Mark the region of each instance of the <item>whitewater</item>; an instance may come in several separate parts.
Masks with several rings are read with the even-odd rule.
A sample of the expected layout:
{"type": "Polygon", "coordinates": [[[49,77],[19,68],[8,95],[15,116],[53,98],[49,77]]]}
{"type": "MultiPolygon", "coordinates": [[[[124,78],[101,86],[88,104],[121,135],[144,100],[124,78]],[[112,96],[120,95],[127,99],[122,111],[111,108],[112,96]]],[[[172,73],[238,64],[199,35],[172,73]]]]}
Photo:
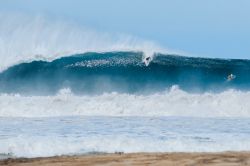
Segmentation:
{"type": "Polygon", "coordinates": [[[128,94],[110,93],[94,96],[79,96],[75,95],[68,89],[62,89],[56,96],[24,96],[12,94],[2,94],[0,97],[0,108],[1,106],[0,115],[2,117],[47,117],[80,116],[152,116],[156,117],[167,116],[201,117],[250,117],[250,101],[249,103],[250,92],[245,92],[230,90],[216,94],[211,93],[197,94],[190,94],[179,89],[179,88],[175,86],[170,89],[165,91],[165,92],[148,95],[138,95],[128,94]]]}
{"type": "Polygon", "coordinates": [[[204,58],[188,56],[181,52],[164,49],[153,42],[122,34],[113,34],[100,32],[73,24],[41,17],[33,17],[21,15],[0,14],[0,154],[0,158],[17,157],[38,157],[62,155],[70,155],[94,153],[135,152],[207,152],[230,151],[250,151],[250,146],[248,126],[250,122],[250,75],[250,60],[238,59],[224,59],[204,58]],[[227,79],[230,74],[236,76],[232,79],[227,79]]]}

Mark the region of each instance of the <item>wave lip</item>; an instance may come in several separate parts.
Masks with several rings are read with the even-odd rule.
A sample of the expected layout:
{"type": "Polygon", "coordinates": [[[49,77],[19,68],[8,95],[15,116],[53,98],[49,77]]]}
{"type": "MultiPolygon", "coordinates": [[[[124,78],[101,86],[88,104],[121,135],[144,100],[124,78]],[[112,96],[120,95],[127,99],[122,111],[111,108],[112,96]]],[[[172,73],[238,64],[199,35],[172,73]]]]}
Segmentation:
{"type": "Polygon", "coordinates": [[[1,57],[0,66],[0,72],[5,70],[10,67],[16,64],[42,60],[51,61],[61,58],[67,55],[90,52],[99,52],[126,51],[143,51],[147,56],[151,56],[154,52],[171,52],[158,46],[155,42],[141,39],[130,35],[122,34],[113,34],[98,32],[91,28],[80,26],[71,22],[57,20],[39,16],[30,16],[19,13],[15,14],[12,14],[0,12],[0,59],[1,57]]]}

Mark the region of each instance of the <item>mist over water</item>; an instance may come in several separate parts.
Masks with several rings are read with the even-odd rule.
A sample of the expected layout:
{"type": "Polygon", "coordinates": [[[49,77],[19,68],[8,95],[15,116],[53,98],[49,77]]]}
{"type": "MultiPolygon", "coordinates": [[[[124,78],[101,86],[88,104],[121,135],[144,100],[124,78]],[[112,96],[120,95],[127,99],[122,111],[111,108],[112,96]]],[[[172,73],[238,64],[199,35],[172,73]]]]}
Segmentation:
{"type": "Polygon", "coordinates": [[[0,13],[0,71],[4,70],[11,66],[24,62],[30,62],[36,60],[44,60],[49,61],[57,59],[61,57],[79,53],[92,52],[124,51],[142,51],[150,57],[155,52],[169,52],[159,46],[154,42],[145,40],[129,35],[116,33],[112,34],[103,32],[98,32],[93,29],[75,24],[69,21],[59,20],[42,16],[31,16],[19,13],[14,14],[8,13],[0,13]]]}

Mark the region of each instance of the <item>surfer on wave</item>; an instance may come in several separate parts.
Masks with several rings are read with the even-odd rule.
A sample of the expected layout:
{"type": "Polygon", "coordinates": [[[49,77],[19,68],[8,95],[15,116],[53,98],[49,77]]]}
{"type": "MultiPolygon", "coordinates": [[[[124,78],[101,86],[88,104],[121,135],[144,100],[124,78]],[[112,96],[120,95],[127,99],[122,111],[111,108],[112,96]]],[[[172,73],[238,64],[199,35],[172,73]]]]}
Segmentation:
{"type": "Polygon", "coordinates": [[[151,60],[151,57],[146,57],[145,60],[145,65],[148,66],[151,60]]]}
{"type": "Polygon", "coordinates": [[[235,75],[231,74],[227,76],[227,81],[231,81],[235,79],[237,77],[235,75]]]}

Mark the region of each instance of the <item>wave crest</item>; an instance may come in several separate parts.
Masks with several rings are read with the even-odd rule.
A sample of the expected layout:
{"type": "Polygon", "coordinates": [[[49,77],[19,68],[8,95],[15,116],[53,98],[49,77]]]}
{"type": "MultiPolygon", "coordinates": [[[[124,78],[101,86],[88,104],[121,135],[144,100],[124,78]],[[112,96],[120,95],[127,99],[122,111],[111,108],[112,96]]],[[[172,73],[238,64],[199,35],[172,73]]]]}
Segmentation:
{"type": "Polygon", "coordinates": [[[153,42],[140,39],[129,35],[121,34],[117,34],[101,33],[89,28],[83,27],[78,25],[57,20],[50,20],[47,18],[40,16],[35,17],[19,14],[11,14],[0,13],[0,56],[1,60],[0,65],[0,71],[2,71],[13,65],[25,62],[30,62],[36,60],[42,60],[51,61],[67,55],[88,52],[97,52],[120,51],[143,51],[146,57],[151,56],[155,52],[165,52],[167,51],[153,42]]]}

